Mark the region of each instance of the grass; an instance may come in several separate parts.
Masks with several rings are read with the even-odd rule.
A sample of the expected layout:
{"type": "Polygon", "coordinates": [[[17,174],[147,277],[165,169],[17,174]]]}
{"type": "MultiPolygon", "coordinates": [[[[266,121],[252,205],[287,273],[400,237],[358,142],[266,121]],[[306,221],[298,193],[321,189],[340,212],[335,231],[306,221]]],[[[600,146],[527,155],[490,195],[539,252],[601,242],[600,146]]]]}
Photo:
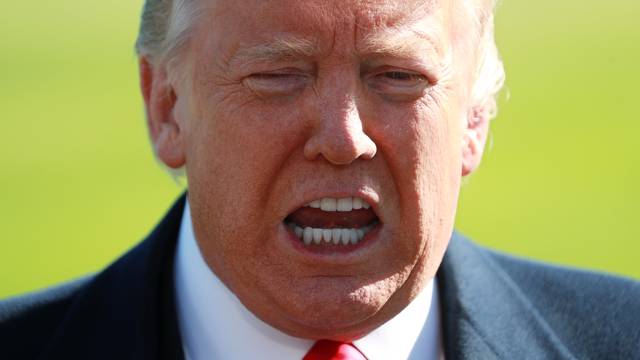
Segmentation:
{"type": "MultiPolygon", "coordinates": [[[[71,0],[60,3],[40,1],[6,3],[0,18],[0,116],[3,122],[0,146],[3,166],[0,177],[0,217],[4,235],[0,243],[0,297],[35,289],[101,269],[147,234],[181,190],[155,163],[148,142],[137,84],[136,60],[132,50],[141,2],[120,0],[108,2],[71,0]]],[[[507,69],[510,100],[501,99],[499,116],[492,125],[492,144],[479,171],[464,183],[456,227],[479,242],[490,247],[546,261],[597,269],[640,278],[640,228],[635,218],[640,212],[640,154],[637,137],[640,130],[638,103],[640,76],[640,32],[636,24],[640,14],[640,3],[634,0],[591,1],[513,0],[500,3],[497,18],[497,38],[507,69]]]]}

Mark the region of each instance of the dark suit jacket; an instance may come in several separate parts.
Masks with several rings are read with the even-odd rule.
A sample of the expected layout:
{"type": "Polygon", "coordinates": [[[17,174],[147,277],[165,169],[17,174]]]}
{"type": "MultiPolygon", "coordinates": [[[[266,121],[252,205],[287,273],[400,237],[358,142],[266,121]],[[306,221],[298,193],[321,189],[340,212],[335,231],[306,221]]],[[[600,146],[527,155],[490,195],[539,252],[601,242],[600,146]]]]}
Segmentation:
{"type": "MultiPolygon", "coordinates": [[[[438,273],[442,310],[445,356],[452,359],[640,359],[640,283],[626,279],[528,262],[481,248],[455,233],[438,273]]],[[[49,290],[0,302],[0,359],[183,359],[182,349],[174,305],[172,275],[174,250],[184,205],[184,195],[174,206],[148,238],[102,272],[49,290]]]]}

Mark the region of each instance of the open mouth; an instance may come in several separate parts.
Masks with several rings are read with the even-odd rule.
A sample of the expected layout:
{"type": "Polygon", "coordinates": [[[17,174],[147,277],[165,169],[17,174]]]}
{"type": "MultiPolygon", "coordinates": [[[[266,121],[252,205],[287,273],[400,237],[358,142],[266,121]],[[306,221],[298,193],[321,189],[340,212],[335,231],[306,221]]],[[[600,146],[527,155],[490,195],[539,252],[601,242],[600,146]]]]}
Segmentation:
{"type": "Polygon", "coordinates": [[[370,204],[360,197],[334,198],[325,197],[311,202],[293,212],[285,219],[285,223],[305,246],[313,247],[340,246],[354,246],[361,242],[371,230],[379,224],[379,219],[372,209],[370,204]]]}

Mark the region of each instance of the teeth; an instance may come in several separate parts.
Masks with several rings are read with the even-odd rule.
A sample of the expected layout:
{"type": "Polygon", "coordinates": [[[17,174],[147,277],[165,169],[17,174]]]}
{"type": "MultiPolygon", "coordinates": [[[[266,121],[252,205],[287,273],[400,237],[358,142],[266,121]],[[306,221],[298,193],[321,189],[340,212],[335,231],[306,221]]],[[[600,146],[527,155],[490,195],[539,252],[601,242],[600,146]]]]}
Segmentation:
{"type": "Polygon", "coordinates": [[[355,197],[353,200],[352,205],[353,209],[360,209],[362,208],[363,200],[360,198],[355,197]]]}
{"type": "Polygon", "coordinates": [[[332,241],[332,230],[330,229],[324,229],[322,230],[323,238],[324,242],[328,243],[332,241]]]}
{"type": "Polygon", "coordinates": [[[324,198],[320,200],[320,209],[324,211],[336,211],[337,204],[337,200],[333,198],[324,198]]]}
{"type": "Polygon", "coordinates": [[[332,242],[337,245],[338,244],[340,243],[341,233],[341,229],[337,228],[333,228],[335,229],[331,229],[332,233],[332,242]]]}
{"type": "Polygon", "coordinates": [[[303,237],[303,241],[305,245],[309,245],[311,243],[313,236],[313,229],[310,227],[306,227],[305,229],[304,227],[303,237]]]}
{"type": "Polygon", "coordinates": [[[359,229],[351,228],[336,228],[328,229],[305,227],[304,229],[296,225],[291,224],[292,227],[297,237],[306,245],[311,245],[312,241],[315,245],[319,245],[323,242],[327,244],[333,243],[335,245],[341,244],[344,245],[354,245],[364,238],[364,236],[375,226],[371,225],[359,229]]]}
{"type": "Polygon", "coordinates": [[[337,211],[351,211],[353,207],[352,206],[352,198],[342,198],[337,200],[337,211]]]}
{"type": "Polygon", "coordinates": [[[350,236],[350,229],[342,229],[341,232],[341,241],[343,245],[345,245],[349,243],[351,237],[350,236]]]}
{"type": "Polygon", "coordinates": [[[358,237],[356,230],[357,229],[349,229],[350,238],[351,244],[355,245],[356,244],[357,244],[359,240],[358,237]]]}
{"type": "Polygon", "coordinates": [[[330,198],[326,197],[321,199],[315,200],[305,205],[307,207],[315,208],[319,208],[324,211],[336,211],[343,212],[355,210],[364,208],[365,209],[369,209],[371,206],[363,199],[358,197],[336,198],[330,198]]]}
{"type": "Polygon", "coordinates": [[[312,228],[313,234],[313,240],[315,244],[319,244],[322,240],[322,229],[314,228],[312,228]]]}

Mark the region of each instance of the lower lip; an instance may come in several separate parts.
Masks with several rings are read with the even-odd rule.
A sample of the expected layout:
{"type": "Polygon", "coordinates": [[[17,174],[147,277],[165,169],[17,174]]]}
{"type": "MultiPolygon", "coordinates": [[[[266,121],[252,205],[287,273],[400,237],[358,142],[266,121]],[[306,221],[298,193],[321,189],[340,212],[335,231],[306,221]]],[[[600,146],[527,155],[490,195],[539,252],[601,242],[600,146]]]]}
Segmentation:
{"type": "Polygon", "coordinates": [[[341,258],[345,257],[357,256],[364,252],[375,244],[382,225],[381,223],[377,223],[358,243],[345,245],[322,242],[316,245],[313,241],[310,245],[305,245],[301,239],[297,237],[292,228],[286,224],[282,223],[284,230],[287,235],[287,240],[296,252],[308,257],[321,258],[332,258],[337,257],[341,258]]]}

